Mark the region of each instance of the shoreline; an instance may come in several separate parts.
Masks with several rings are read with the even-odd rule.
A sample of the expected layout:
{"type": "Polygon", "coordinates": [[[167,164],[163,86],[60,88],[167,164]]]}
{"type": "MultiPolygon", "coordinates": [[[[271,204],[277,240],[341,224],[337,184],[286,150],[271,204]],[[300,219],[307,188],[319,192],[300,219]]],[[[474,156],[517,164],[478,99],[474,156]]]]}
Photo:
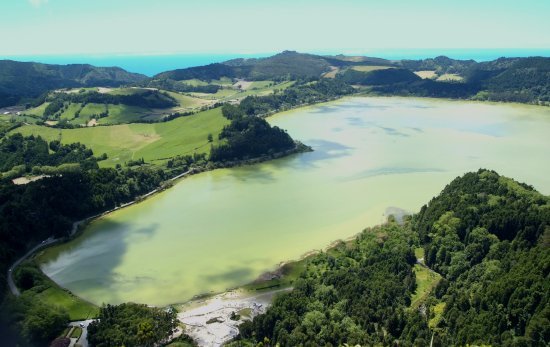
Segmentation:
{"type": "MultiPolygon", "coordinates": [[[[80,221],[78,225],[74,228],[75,230],[71,237],[78,237],[82,226],[115,211],[120,209],[142,201],[158,193],[170,188],[170,183],[191,175],[197,173],[209,171],[219,168],[227,168],[248,165],[279,158],[267,156],[244,161],[224,163],[218,166],[206,167],[197,168],[197,171],[189,172],[190,170],[166,180],[168,185],[158,188],[141,196],[130,202],[121,205],[113,209],[80,221]]],[[[339,98],[335,100],[327,101],[310,105],[306,105],[299,107],[300,109],[338,102],[344,99],[359,98],[392,98],[428,100],[441,101],[446,100],[463,102],[502,105],[511,105],[512,103],[464,100],[460,99],[428,98],[428,97],[402,96],[390,96],[358,95],[356,94],[339,98]]],[[[298,259],[293,259],[281,262],[276,266],[274,271],[278,271],[286,265],[297,262],[321,251],[315,249],[305,253],[298,259]]],[[[216,296],[216,293],[197,294],[201,298],[193,298],[184,302],[188,302],[206,297],[216,296]]],[[[337,245],[341,240],[335,240],[328,245],[325,249],[329,249],[333,246],[337,245]]],[[[537,105],[533,105],[516,103],[517,106],[528,106],[541,107],[537,105]]],[[[274,116],[294,111],[295,109],[285,111],[276,113],[274,116]]],[[[29,255],[27,255],[23,258],[31,257],[38,249],[37,249],[29,255]]],[[[52,245],[49,244],[39,248],[47,248],[52,245]]],[[[350,240],[354,239],[357,235],[347,238],[350,240]]],[[[294,153],[288,153],[281,156],[289,155],[294,153]]],[[[242,287],[248,284],[244,284],[242,287]]]]}
{"type": "MultiPolygon", "coordinates": [[[[298,141],[295,141],[296,146],[289,150],[259,157],[228,162],[214,163],[209,162],[203,167],[193,167],[186,171],[168,179],[155,189],[137,197],[130,201],[103,212],[90,216],[74,222],[67,236],[55,239],[51,237],[34,246],[21,257],[14,261],[8,269],[6,278],[11,294],[17,297],[21,294],[13,279],[13,274],[18,266],[26,260],[36,255],[37,251],[43,251],[55,245],[65,243],[78,238],[85,229],[88,224],[117,211],[141,202],[172,187],[174,183],[185,178],[193,175],[224,168],[230,168],[248,165],[252,165],[289,156],[295,154],[313,151],[310,147],[298,141]]],[[[68,290],[57,283],[41,270],[40,265],[38,267],[42,274],[51,280],[64,290],[68,290]]],[[[81,299],[87,301],[81,297],[77,296],[81,299]]],[[[73,292],[69,293],[76,296],[73,292]]]]}

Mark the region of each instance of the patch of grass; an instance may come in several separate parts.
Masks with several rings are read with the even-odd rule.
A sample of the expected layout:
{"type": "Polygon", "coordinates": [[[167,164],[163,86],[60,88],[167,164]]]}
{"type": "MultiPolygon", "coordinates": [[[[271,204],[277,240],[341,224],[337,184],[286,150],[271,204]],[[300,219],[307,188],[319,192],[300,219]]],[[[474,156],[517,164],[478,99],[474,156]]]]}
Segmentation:
{"type": "MultiPolygon", "coordinates": [[[[179,82],[192,86],[204,86],[209,85],[209,83],[205,81],[197,79],[190,79],[186,80],[183,80],[179,82]]],[[[214,84],[216,83],[211,83],[214,84]]]]}
{"type": "Polygon", "coordinates": [[[334,67],[332,70],[324,74],[323,77],[328,78],[335,78],[338,73],[341,70],[338,68],[334,67]]]}
{"type": "Polygon", "coordinates": [[[274,288],[280,287],[281,288],[290,287],[294,282],[306,268],[310,257],[306,257],[306,258],[283,265],[280,271],[281,277],[266,280],[262,280],[253,282],[242,287],[242,288],[247,290],[254,291],[270,290],[274,288]]]}
{"type": "Polygon", "coordinates": [[[66,337],[72,329],[72,327],[66,327],[62,333],[61,333],[59,337],[66,337]]]}
{"type": "Polygon", "coordinates": [[[353,66],[352,69],[358,71],[365,72],[369,72],[378,70],[389,69],[394,67],[386,66],[367,66],[359,65],[357,66],[353,66]]]}
{"type": "Polygon", "coordinates": [[[78,339],[82,334],[82,329],[79,327],[74,327],[74,328],[71,333],[70,337],[78,339]]]}
{"type": "MultiPolygon", "coordinates": [[[[76,296],[69,291],[60,287],[40,271],[37,271],[39,277],[35,279],[35,286],[22,292],[22,296],[28,297],[32,301],[38,301],[51,306],[59,306],[65,309],[68,313],[71,320],[82,320],[95,317],[98,315],[99,311],[98,307],[76,296]]],[[[16,269],[16,272],[20,270],[22,266],[30,266],[39,269],[35,262],[26,262],[16,269]]]]}
{"type": "Polygon", "coordinates": [[[149,89],[141,88],[117,88],[108,92],[108,94],[115,95],[129,95],[140,94],[148,90],[149,89]]]}
{"type": "Polygon", "coordinates": [[[98,115],[106,111],[106,107],[105,104],[90,103],[83,107],[82,109],[79,116],[81,124],[82,123],[87,123],[91,117],[89,116],[98,115]]]}
{"type": "Polygon", "coordinates": [[[463,77],[457,74],[443,74],[437,78],[437,81],[447,81],[456,82],[463,81],[463,77]]]}
{"type": "Polygon", "coordinates": [[[210,154],[210,144],[207,139],[208,134],[212,134],[214,139],[213,145],[219,144],[218,135],[222,129],[229,121],[221,115],[221,109],[217,108],[185,117],[181,117],[168,122],[149,124],[129,124],[71,129],[56,129],[44,126],[26,125],[15,129],[10,133],[20,133],[25,136],[34,135],[39,135],[49,141],[61,139],[64,144],[79,142],[92,149],[95,155],[107,154],[109,159],[99,162],[102,167],[113,167],[118,163],[123,164],[131,159],[142,158],[147,162],[155,164],[161,164],[169,158],[178,155],[191,155],[195,152],[210,154]]]}
{"type": "Polygon", "coordinates": [[[436,71],[432,70],[423,70],[421,71],[414,71],[415,74],[420,77],[424,79],[433,79],[437,77],[436,71]]]}
{"type": "Polygon", "coordinates": [[[166,347],[193,347],[197,346],[193,339],[188,336],[189,335],[182,334],[171,342],[170,344],[166,345],[166,347]]]}
{"type": "Polygon", "coordinates": [[[109,104],[108,107],[109,116],[105,118],[101,118],[99,121],[100,124],[118,124],[134,122],[138,121],[148,115],[150,112],[149,110],[141,107],[124,105],[121,104],[117,105],[109,104]]]}
{"type": "Polygon", "coordinates": [[[437,327],[442,318],[444,310],[445,310],[446,304],[445,302],[441,302],[437,304],[432,308],[432,312],[433,318],[430,319],[428,323],[428,324],[431,330],[437,327]]]}
{"type": "Polygon", "coordinates": [[[415,248],[414,252],[417,260],[424,259],[424,249],[420,247],[419,248],[415,248]]]}
{"type": "Polygon", "coordinates": [[[422,265],[416,264],[414,266],[414,271],[416,278],[416,282],[417,286],[416,290],[411,299],[411,305],[410,307],[414,309],[420,306],[421,303],[424,302],[432,290],[437,284],[440,280],[441,276],[422,265]]]}
{"type": "Polygon", "coordinates": [[[65,111],[60,115],[60,119],[64,119],[71,120],[75,118],[75,114],[82,108],[80,103],[72,103],[68,105],[65,111]]]}
{"type": "Polygon", "coordinates": [[[252,309],[250,308],[244,308],[238,311],[237,312],[238,315],[244,318],[246,318],[250,319],[252,316],[252,309]]]}
{"type": "Polygon", "coordinates": [[[184,110],[191,110],[195,109],[211,104],[211,102],[200,98],[182,94],[174,92],[170,92],[166,92],[175,99],[176,99],[179,104],[179,108],[177,109],[184,110]]]}
{"type": "Polygon", "coordinates": [[[4,128],[8,128],[12,126],[13,124],[11,123],[12,119],[17,122],[34,123],[40,119],[36,116],[24,115],[16,115],[10,114],[12,115],[0,115],[0,132],[4,128]]]}
{"type": "Polygon", "coordinates": [[[21,113],[23,113],[40,117],[42,117],[46,108],[50,103],[48,102],[46,102],[37,107],[28,109],[21,113]]]}
{"type": "Polygon", "coordinates": [[[263,89],[271,87],[269,86],[276,84],[272,81],[267,80],[265,81],[253,81],[248,89],[263,89]]]}

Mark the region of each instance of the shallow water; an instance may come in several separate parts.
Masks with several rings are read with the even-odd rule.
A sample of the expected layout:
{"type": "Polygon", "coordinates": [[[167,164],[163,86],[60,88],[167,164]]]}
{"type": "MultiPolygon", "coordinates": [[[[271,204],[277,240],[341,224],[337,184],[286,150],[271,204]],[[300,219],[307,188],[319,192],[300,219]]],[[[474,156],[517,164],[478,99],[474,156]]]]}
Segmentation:
{"type": "Polygon", "coordinates": [[[384,221],[386,212],[400,208],[414,213],[454,178],[468,171],[488,168],[532,185],[544,194],[549,194],[550,108],[517,105],[491,104],[407,98],[349,98],[336,102],[283,113],[269,118],[271,123],[285,129],[295,138],[313,147],[315,151],[247,167],[218,170],[189,177],[168,190],[141,203],[113,213],[91,224],[83,236],[67,244],[51,249],[44,255],[42,268],[47,275],[76,294],[97,304],[130,301],[159,305],[182,302],[199,293],[215,292],[246,283],[285,260],[297,258],[309,250],[324,248],[332,241],[352,236],[367,227],[384,221]]]}

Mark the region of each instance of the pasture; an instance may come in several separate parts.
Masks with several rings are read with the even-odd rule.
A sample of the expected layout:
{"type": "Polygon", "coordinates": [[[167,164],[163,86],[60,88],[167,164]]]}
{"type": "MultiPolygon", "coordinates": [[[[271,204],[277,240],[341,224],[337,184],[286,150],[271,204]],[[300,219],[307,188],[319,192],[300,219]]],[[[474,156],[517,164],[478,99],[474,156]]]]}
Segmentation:
{"type": "Polygon", "coordinates": [[[181,117],[168,122],[148,124],[127,124],[71,129],[57,129],[43,126],[31,125],[26,125],[13,130],[12,133],[20,133],[26,136],[31,135],[40,136],[49,141],[58,140],[65,144],[80,142],[92,149],[95,155],[108,154],[108,159],[100,162],[101,167],[113,167],[117,164],[123,164],[132,159],[144,158],[145,161],[155,164],[162,164],[171,157],[178,155],[192,154],[196,152],[210,154],[210,144],[207,139],[208,134],[212,134],[214,139],[213,144],[218,144],[219,140],[217,136],[229,121],[222,116],[221,109],[217,108],[185,117],[181,117]]]}

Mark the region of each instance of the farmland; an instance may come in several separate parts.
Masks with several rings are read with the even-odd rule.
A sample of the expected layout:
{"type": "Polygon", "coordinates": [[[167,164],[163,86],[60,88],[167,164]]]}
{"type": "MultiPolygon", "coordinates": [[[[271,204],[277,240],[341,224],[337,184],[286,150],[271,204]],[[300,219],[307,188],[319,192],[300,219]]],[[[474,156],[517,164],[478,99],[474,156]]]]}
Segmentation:
{"type": "Polygon", "coordinates": [[[108,159],[100,162],[100,166],[113,167],[117,164],[123,164],[131,159],[143,158],[148,162],[161,163],[168,158],[179,155],[198,153],[209,153],[210,147],[207,138],[208,134],[213,134],[213,145],[218,142],[217,135],[228,121],[223,117],[219,108],[198,113],[191,116],[178,118],[168,122],[149,124],[124,124],[109,126],[69,129],[59,129],[35,125],[25,125],[12,131],[26,135],[38,135],[49,141],[58,140],[65,144],[80,142],[93,150],[96,155],[107,154],[108,159]]]}

